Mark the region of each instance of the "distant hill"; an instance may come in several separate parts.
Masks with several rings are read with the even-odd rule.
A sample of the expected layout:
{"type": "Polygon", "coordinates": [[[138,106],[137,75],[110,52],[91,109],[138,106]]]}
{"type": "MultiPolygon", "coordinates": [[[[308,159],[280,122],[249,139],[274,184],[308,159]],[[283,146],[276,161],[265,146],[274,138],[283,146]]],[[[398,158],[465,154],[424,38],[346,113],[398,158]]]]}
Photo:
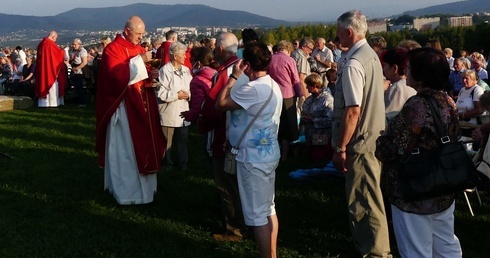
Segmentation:
{"type": "Polygon", "coordinates": [[[415,16],[419,16],[437,14],[449,14],[460,15],[481,12],[479,13],[486,12],[490,12],[490,0],[466,0],[464,1],[455,2],[451,3],[443,4],[415,10],[411,11],[407,11],[402,14],[406,15],[415,16]]]}
{"type": "Polygon", "coordinates": [[[285,21],[268,18],[263,16],[257,15],[242,11],[232,11],[222,10],[203,5],[159,5],[138,3],[126,6],[118,7],[96,8],[78,8],[53,16],[48,16],[42,17],[0,14],[0,24],[5,25],[0,27],[0,33],[7,33],[30,29],[47,30],[113,30],[122,29],[125,21],[132,15],[138,15],[144,20],[147,28],[152,29],[159,27],[180,26],[203,27],[223,26],[232,27],[248,27],[255,26],[267,28],[270,27],[277,27],[281,25],[291,25],[292,23],[285,21]]]}

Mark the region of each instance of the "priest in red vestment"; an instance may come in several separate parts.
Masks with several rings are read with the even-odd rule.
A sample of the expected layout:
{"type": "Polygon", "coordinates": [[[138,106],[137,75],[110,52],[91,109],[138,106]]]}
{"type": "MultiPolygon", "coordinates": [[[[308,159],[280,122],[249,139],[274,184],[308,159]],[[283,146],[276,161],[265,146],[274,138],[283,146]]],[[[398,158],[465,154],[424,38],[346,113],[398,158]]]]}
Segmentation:
{"type": "Polygon", "coordinates": [[[105,188],[111,192],[119,204],[139,204],[152,202],[156,187],[156,173],[160,168],[160,162],[164,155],[165,142],[161,128],[157,104],[151,76],[145,64],[151,60],[151,51],[146,52],[139,44],[145,32],[145,24],[138,16],[133,16],[128,20],[122,33],[104,49],[100,64],[96,104],[96,148],[99,156],[98,165],[105,168],[105,188]]]}
{"type": "Polygon", "coordinates": [[[35,73],[36,78],[35,83],[35,92],[38,99],[38,107],[56,107],[64,104],[64,96],[67,79],[67,69],[65,61],[66,52],[55,43],[57,39],[58,35],[55,31],[51,31],[48,36],[43,39],[38,45],[37,50],[37,57],[35,73]]]}

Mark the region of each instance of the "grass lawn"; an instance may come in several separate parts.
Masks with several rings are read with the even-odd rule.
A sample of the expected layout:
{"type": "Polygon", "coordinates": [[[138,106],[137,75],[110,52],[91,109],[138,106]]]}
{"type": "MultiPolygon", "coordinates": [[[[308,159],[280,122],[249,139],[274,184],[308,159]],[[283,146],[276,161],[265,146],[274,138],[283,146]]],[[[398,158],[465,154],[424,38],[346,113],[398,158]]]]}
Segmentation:
{"type": "MultiPolygon", "coordinates": [[[[137,206],[119,206],[109,193],[103,191],[103,170],[96,166],[95,137],[95,109],[93,104],[86,108],[78,108],[69,99],[67,105],[54,109],[40,109],[36,108],[0,113],[0,151],[15,157],[11,159],[0,156],[0,257],[258,257],[258,251],[254,242],[225,243],[214,241],[209,235],[221,229],[218,195],[201,149],[201,140],[194,127],[190,131],[189,156],[190,160],[188,172],[184,176],[178,172],[159,172],[158,177],[158,191],[152,204],[137,206]]],[[[280,224],[278,257],[354,257],[353,245],[348,226],[342,179],[327,179],[303,182],[290,179],[288,173],[299,168],[311,167],[303,153],[280,165],[277,171],[276,192],[276,207],[280,224]]],[[[488,257],[490,238],[490,199],[486,193],[482,193],[484,204],[482,208],[477,207],[476,197],[470,194],[476,216],[470,217],[463,195],[458,195],[456,210],[456,233],[462,244],[464,257],[488,257]]],[[[392,249],[396,256],[396,243],[392,240],[392,249]]]]}

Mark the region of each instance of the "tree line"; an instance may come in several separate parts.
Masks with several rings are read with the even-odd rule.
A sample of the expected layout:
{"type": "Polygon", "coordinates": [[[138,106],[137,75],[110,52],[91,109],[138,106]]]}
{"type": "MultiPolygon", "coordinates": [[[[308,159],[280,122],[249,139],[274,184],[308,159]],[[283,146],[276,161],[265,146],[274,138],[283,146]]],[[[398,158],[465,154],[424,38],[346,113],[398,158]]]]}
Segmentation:
{"type": "MultiPolygon", "coordinates": [[[[486,23],[480,23],[476,25],[468,27],[455,27],[439,26],[439,28],[420,31],[406,29],[401,31],[386,32],[376,33],[371,35],[368,31],[367,38],[374,35],[384,37],[387,43],[387,49],[394,49],[400,40],[411,39],[416,41],[423,46],[431,39],[438,39],[443,48],[449,47],[453,50],[456,57],[459,55],[459,51],[464,50],[470,53],[476,51],[486,55],[490,52],[490,24],[486,23]]],[[[314,39],[321,37],[328,39],[334,39],[336,35],[336,24],[305,24],[307,25],[287,26],[282,26],[268,30],[257,30],[258,35],[261,37],[261,41],[267,44],[275,45],[281,40],[285,39],[291,41],[297,38],[308,37],[314,39]]],[[[240,38],[239,32],[236,32],[237,36],[240,38]]]]}

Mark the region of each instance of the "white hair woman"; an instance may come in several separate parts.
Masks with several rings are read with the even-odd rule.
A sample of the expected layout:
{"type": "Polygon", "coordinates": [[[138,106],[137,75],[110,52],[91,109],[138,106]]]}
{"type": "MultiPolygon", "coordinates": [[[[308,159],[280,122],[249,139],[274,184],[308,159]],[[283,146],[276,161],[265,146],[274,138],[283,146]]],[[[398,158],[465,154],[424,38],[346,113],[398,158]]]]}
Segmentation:
{"type": "Polygon", "coordinates": [[[170,62],[161,67],[159,71],[159,88],[157,94],[157,99],[159,103],[159,107],[160,119],[164,136],[167,142],[166,147],[165,160],[166,170],[173,169],[174,163],[171,157],[173,152],[177,151],[176,156],[178,160],[176,165],[182,170],[186,170],[188,159],[187,149],[188,127],[191,123],[186,121],[181,117],[181,113],[189,110],[190,90],[190,82],[192,79],[191,71],[184,64],[186,58],[186,53],[187,47],[179,41],[171,44],[169,51],[170,62]],[[172,148],[172,142],[175,137],[175,142],[176,148],[172,148]]]}

